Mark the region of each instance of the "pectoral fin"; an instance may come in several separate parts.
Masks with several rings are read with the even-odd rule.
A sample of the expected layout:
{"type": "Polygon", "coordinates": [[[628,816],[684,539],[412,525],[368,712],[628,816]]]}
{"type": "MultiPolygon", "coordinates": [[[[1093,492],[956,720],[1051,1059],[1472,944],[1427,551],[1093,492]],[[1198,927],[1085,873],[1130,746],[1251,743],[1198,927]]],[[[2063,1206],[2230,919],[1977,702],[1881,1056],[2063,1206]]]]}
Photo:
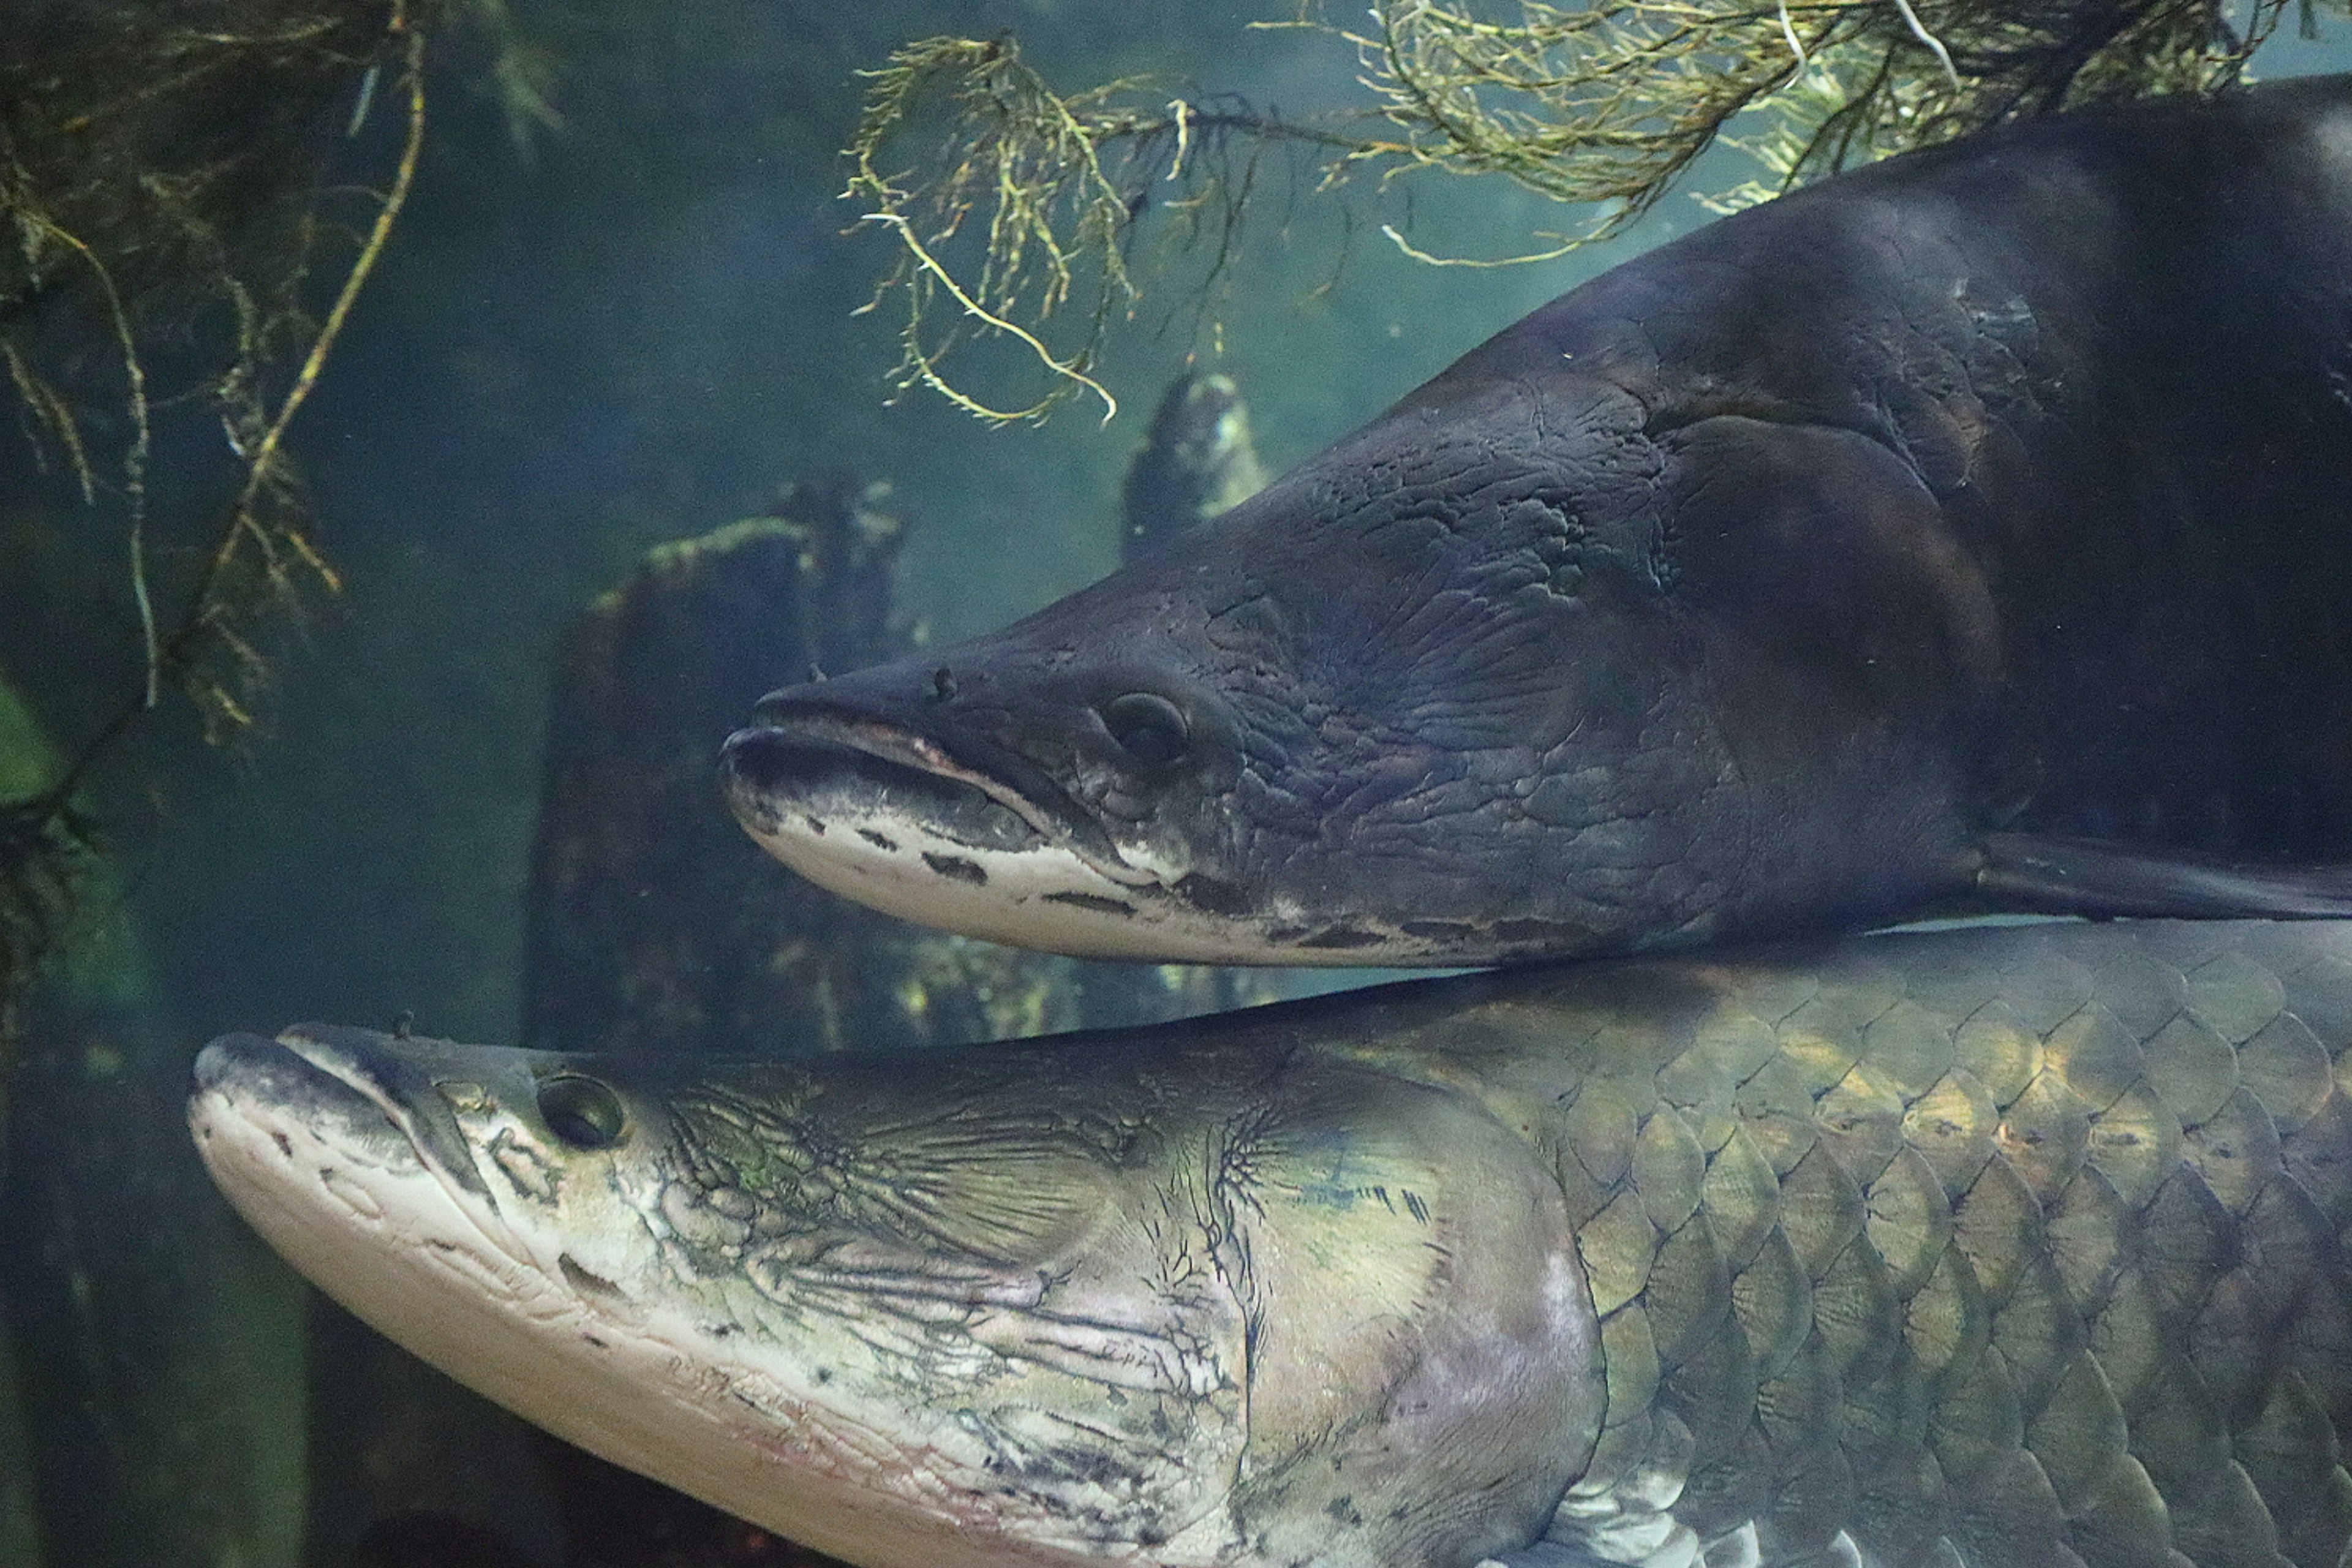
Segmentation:
{"type": "Polygon", "coordinates": [[[1486,1558],[1476,1568],[1619,1568],[1587,1552],[1555,1541],[1540,1540],[1530,1545],[1502,1556],[1486,1558]]]}
{"type": "MultiPolygon", "coordinates": [[[[1520,1549],[1482,1560],[1476,1568],[1643,1568],[1643,1564],[1668,1562],[1691,1564],[1693,1568],[1756,1568],[1759,1560],[1756,1527],[1753,1521],[1695,1548],[1689,1528],[1672,1522],[1669,1515],[1650,1515],[1657,1529],[1636,1528],[1647,1540],[1622,1535],[1610,1545],[1619,1555],[1607,1555],[1589,1543],[1549,1534],[1520,1549]],[[1629,1556],[1645,1543],[1651,1550],[1629,1556]]],[[[1827,1568],[1862,1568],[1850,1537],[1841,1531],[1821,1562],[1827,1568]]]]}
{"type": "Polygon", "coordinates": [[[2352,864],[2277,865],[2237,863],[2186,851],[2133,846],[2095,839],[2002,833],[1983,839],[1976,891],[2000,908],[2103,917],[2321,919],[2352,917],[2352,864]]]}

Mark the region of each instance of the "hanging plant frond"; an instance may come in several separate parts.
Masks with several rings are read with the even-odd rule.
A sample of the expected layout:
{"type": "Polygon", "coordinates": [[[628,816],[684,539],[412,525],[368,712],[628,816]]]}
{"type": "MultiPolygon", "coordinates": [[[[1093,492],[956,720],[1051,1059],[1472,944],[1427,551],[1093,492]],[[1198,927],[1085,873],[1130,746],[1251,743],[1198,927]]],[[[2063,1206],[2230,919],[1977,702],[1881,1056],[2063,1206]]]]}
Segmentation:
{"type": "Polygon", "coordinates": [[[1182,244],[1211,246],[1213,274],[1230,252],[1234,228],[1266,144],[1298,142],[1351,154],[1359,144],[1340,135],[1256,113],[1236,100],[1202,105],[1164,96],[1143,79],[1123,79],[1070,96],[1056,95],[1024,60],[1013,40],[936,37],[905,46],[875,73],[848,156],[853,170],[845,197],[858,205],[860,225],[887,228],[898,243],[896,263],[878,284],[874,308],[895,295],[902,311],[898,386],[924,385],[992,424],[1038,420],[1072,396],[1092,395],[1110,417],[1118,404],[1093,373],[1107,333],[1138,299],[1129,258],[1139,223],[1154,209],[1168,216],[1182,244]],[[1026,400],[989,403],[945,373],[947,360],[978,338],[1012,342],[1041,375],[1026,400]],[[903,143],[929,131],[936,138],[907,171],[891,166],[903,143]]]}
{"type": "Polygon", "coordinates": [[[142,674],[60,761],[0,792],[0,1025],[30,973],[63,944],[96,843],[79,801],[97,763],[175,695],[192,703],[213,738],[250,727],[269,625],[305,593],[338,589],[339,575],[313,542],[306,491],[285,443],[408,195],[423,146],[425,41],[456,8],[493,0],[198,0],[167,8],[118,0],[33,0],[0,59],[0,360],[35,453],[69,476],[91,525],[119,528],[142,674]],[[161,547],[152,536],[154,405],[148,359],[168,342],[174,405],[204,408],[217,420],[239,476],[207,536],[161,547]],[[381,99],[399,119],[381,189],[328,188],[321,176],[381,99]],[[92,367],[85,350],[93,322],[112,352],[92,367]]]}
{"type": "Polygon", "coordinates": [[[1350,45],[1370,102],[1351,118],[1308,125],[1230,103],[1197,104],[1136,78],[1061,96],[1024,62],[1013,41],[937,37],[905,46],[877,73],[848,153],[862,221],[889,229],[899,247],[875,304],[895,298],[901,311],[898,386],[924,385],[987,421],[1036,420],[1076,395],[1117,407],[1097,373],[1107,331],[1139,298],[1132,241],[1148,215],[1213,222],[1220,268],[1231,256],[1260,148],[1304,145],[1324,159],[1327,188],[1370,173],[1382,184],[1416,172],[1504,177],[1567,208],[1570,218],[1526,254],[1486,261],[1433,254],[1383,227],[1404,252],[1433,264],[1499,265],[1549,258],[1612,237],[1656,204],[1736,122],[1767,178],[1706,195],[1722,206],[1754,202],[1822,174],[2023,116],[2131,97],[2217,89],[2237,79],[2294,0],[1600,0],[1572,6],[1535,0],[1376,0],[1369,31],[1335,27],[1307,5],[1288,24],[1350,45]],[[982,337],[1021,345],[1045,379],[1033,395],[994,404],[946,367],[956,349],[982,337]],[[903,171],[887,163],[919,121],[934,142],[903,171]]]}

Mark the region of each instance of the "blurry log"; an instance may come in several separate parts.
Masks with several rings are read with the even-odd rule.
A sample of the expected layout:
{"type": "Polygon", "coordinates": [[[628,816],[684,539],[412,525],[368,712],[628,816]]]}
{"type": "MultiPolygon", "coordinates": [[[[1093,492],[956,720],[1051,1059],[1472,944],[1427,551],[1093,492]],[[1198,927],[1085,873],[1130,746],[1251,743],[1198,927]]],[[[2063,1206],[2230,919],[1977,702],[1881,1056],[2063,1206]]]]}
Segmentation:
{"type": "Polygon", "coordinates": [[[11,1321],[5,1290],[0,1290],[0,1568],[39,1568],[41,1558],[39,1533],[33,1487],[32,1450],[7,1325],[11,1321]]]}
{"type": "Polygon", "coordinates": [[[0,1190],[0,1250],[45,1559],[74,1568],[208,1568],[226,1563],[290,1568],[299,1561],[303,1517],[303,1288],[221,1204],[185,1136],[184,1107],[193,1042],[148,1001],[134,956],[110,942],[83,960],[100,968],[37,986],[28,1006],[5,1188],[0,1190]]]}
{"type": "Polygon", "coordinates": [[[489,1530],[511,1544],[518,1562],[536,1568],[557,1559],[565,1532],[537,1429],[408,1354],[320,1293],[311,1293],[310,1316],[310,1509],[303,1562],[310,1568],[466,1568],[474,1541],[489,1530]]]}
{"type": "Polygon", "coordinates": [[[1263,489],[1268,479],[1255,450],[1247,408],[1234,383],[1225,375],[1189,373],[1172,381],[1157,408],[1145,442],[1131,463],[1123,489],[1122,559],[1131,561],[1168,536],[1226,510],[1263,489]]]}
{"type": "Polygon", "coordinates": [[[773,514],[653,551],[623,586],[593,604],[574,628],[560,658],[530,890],[523,1037],[528,1045],[574,1050],[646,1048],[734,1053],[873,1048],[967,1042],[1066,1027],[1077,1022],[1067,961],[943,936],[823,893],[765,858],[736,825],[716,794],[716,748],[765,692],[817,668],[835,673],[876,661],[907,644],[890,616],[899,528],[863,485],[837,478],[794,487],[773,514]]]}

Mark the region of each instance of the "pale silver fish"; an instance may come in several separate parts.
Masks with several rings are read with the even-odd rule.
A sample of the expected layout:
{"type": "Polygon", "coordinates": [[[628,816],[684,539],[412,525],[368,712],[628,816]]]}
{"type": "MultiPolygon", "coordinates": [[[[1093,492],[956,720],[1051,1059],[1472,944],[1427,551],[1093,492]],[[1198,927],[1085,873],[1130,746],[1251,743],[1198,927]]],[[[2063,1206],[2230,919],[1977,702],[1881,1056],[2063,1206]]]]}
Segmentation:
{"type": "Polygon", "coordinates": [[[2352,1544],[2352,1288],[2340,1239],[2352,1217],[2352,924],[2147,924],[1979,930],[1425,982],[1170,1026],[940,1052],[798,1063],[559,1056],[312,1026],[215,1042],[198,1060],[192,1126],[222,1189],[299,1269],[425,1359],[563,1436],[786,1534],[872,1568],[1125,1563],[1201,1568],[2336,1568],[2352,1544]]]}

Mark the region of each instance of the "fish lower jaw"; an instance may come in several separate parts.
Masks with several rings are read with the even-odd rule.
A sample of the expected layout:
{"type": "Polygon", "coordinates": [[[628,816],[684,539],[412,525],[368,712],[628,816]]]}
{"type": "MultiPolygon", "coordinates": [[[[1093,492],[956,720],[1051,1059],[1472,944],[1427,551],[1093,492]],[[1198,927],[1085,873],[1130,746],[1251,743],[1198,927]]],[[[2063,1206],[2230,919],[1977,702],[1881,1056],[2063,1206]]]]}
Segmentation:
{"type": "Polygon", "coordinates": [[[852,900],[919,924],[1007,945],[1092,959],[1246,965],[1400,967],[1486,962],[1447,955],[1439,946],[1392,931],[1273,917],[1223,916],[1197,908],[1160,882],[1115,881],[1066,847],[1041,845],[1013,850],[976,847],[933,833],[919,821],[875,815],[824,819],[798,814],[744,825],[761,849],[811,882],[852,900]]]}
{"type": "MultiPolygon", "coordinates": [[[[368,1321],[443,1297],[471,1294],[499,1314],[530,1314],[540,1291],[532,1273],[463,1212],[439,1179],[418,1161],[382,1162],[319,1137],[300,1116],[217,1089],[200,1095],[191,1107],[191,1125],[201,1156],[221,1191],[247,1223],[299,1271],[368,1321]],[[380,1256],[403,1258],[407,1271],[430,1278],[431,1289],[411,1294],[384,1291],[380,1256]]],[[[428,1339],[445,1332],[436,1314],[428,1311],[413,1331],[428,1339]]]]}
{"type": "Polygon", "coordinates": [[[805,879],[845,898],[917,923],[1005,944],[1091,958],[1231,961],[1229,947],[1213,931],[1187,930],[1189,911],[1160,889],[1113,880],[1070,849],[1048,844],[1010,850],[973,847],[936,834],[917,821],[875,814],[823,820],[798,815],[746,827],[767,853],[805,879]]]}

